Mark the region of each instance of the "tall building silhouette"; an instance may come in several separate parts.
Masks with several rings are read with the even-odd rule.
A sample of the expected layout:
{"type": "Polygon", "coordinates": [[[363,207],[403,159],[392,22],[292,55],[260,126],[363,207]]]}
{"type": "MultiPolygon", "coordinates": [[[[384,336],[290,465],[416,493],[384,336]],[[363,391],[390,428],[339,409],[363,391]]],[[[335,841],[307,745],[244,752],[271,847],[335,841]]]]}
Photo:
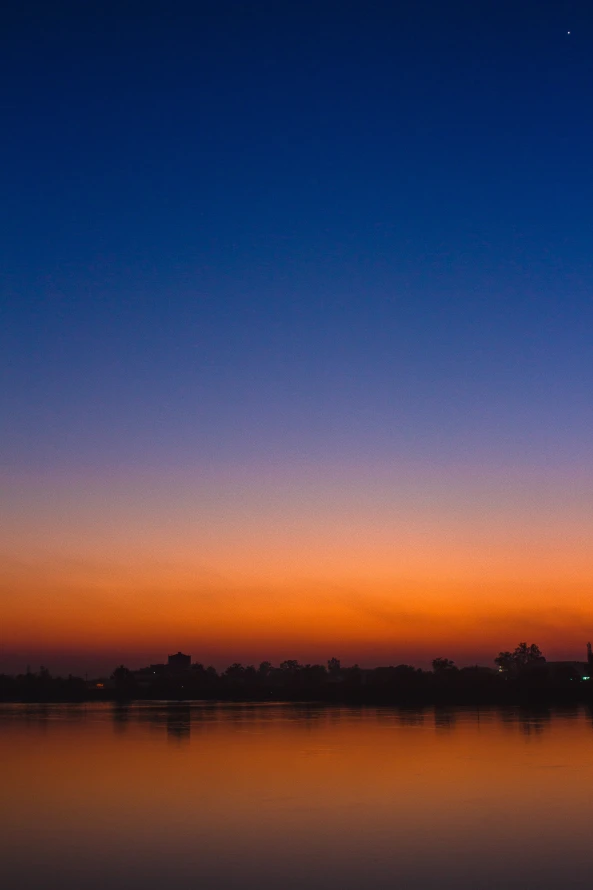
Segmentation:
{"type": "Polygon", "coordinates": [[[189,671],[191,667],[191,656],[182,653],[179,651],[175,654],[168,656],[168,666],[169,670],[177,672],[189,671]]]}

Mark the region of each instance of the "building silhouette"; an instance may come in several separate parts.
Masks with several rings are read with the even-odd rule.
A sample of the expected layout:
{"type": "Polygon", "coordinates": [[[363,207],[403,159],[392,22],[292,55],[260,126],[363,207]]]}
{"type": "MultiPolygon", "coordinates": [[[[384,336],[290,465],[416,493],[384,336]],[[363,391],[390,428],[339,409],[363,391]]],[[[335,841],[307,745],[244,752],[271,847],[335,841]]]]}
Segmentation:
{"type": "Polygon", "coordinates": [[[191,667],[191,656],[184,654],[180,651],[175,654],[168,656],[168,667],[169,671],[177,673],[189,671],[191,667]]]}

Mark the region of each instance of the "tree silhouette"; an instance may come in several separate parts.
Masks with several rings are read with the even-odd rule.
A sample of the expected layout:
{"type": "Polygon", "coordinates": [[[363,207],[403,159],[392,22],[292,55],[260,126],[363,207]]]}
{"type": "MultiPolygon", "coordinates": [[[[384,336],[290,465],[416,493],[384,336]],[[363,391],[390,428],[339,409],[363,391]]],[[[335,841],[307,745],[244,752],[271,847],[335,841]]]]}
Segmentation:
{"type": "Polygon", "coordinates": [[[284,661],[280,663],[280,670],[288,674],[293,675],[297,673],[302,667],[297,660],[293,659],[289,659],[284,661]]]}
{"type": "Polygon", "coordinates": [[[505,651],[501,651],[498,656],[494,660],[495,664],[497,664],[502,671],[508,671],[514,667],[513,653],[507,650],[505,651]]]}
{"type": "Polygon", "coordinates": [[[235,662],[226,669],[224,673],[226,677],[232,680],[239,680],[243,678],[245,671],[245,669],[241,663],[235,662]]]}
{"type": "Polygon", "coordinates": [[[126,667],[122,664],[114,670],[110,678],[115,681],[116,685],[121,686],[125,685],[130,683],[132,679],[132,672],[126,667]]]}
{"type": "Polygon", "coordinates": [[[455,665],[454,661],[447,658],[437,657],[432,662],[432,667],[434,672],[440,674],[452,671],[457,669],[455,665]]]}
{"type": "Polygon", "coordinates": [[[270,675],[273,668],[271,662],[267,661],[264,661],[259,664],[258,673],[261,679],[267,679],[270,675]]]}
{"type": "Polygon", "coordinates": [[[516,670],[520,670],[537,663],[545,663],[545,659],[539,647],[533,643],[529,645],[525,642],[520,642],[513,652],[505,651],[501,651],[494,661],[503,671],[516,670]]]}

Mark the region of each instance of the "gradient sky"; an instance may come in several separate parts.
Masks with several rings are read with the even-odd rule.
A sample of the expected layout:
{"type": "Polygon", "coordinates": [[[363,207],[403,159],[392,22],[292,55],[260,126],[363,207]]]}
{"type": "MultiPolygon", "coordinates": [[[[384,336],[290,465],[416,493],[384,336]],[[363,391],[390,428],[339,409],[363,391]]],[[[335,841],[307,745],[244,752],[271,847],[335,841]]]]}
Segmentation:
{"type": "Polygon", "coordinates": [[[44,662],[54,669],[100,669],[122,660],[132,666],[182,648],[200,661],[319,660],[335,655],[364,664],[430,661],[435,655],[488,663],[498,650],[532,638],[550,655],[578,657],[593,634],[593,7],[583,2],[363,2],[15,2],[0,10],[2,208],[0,354],[1,484],[0,670],[44,662]]]}

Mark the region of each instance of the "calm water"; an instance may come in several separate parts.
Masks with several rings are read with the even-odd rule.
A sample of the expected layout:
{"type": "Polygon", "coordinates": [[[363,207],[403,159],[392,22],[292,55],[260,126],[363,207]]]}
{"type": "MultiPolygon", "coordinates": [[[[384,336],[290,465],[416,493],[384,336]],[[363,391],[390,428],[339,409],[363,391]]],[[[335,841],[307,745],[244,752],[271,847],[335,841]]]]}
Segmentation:
{"type": "Polygon", "coordinates": [[[589,712],[522,714],[517,711],[411,711],[330,709],[274,705],[225,706],[162,704],[129,706],[0,706],[0,753],[2,792],[0,815],[1,871],[5,888],[78,890],[100,888],[227,890],[231,888],[337,890],[385,888],[472,888],[585,888],[593,882],[593,723],[589,712]]]}

